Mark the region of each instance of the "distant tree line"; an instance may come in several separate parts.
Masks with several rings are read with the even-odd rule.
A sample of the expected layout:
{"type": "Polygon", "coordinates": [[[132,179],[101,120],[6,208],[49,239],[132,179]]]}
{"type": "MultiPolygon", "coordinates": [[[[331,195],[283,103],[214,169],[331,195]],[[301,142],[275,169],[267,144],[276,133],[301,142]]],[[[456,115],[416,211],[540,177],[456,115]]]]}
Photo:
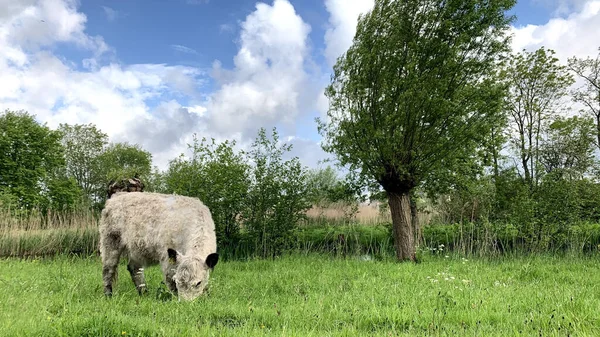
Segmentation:
{"type": "Polygon", "coordinates": [[[416,260],[416,249],[433,227],[452,230],[464,245],[468,236],[470,244],[482,237],[489,246],[518,245],[527,250],[563,249],[576,232],[588,237],[599,231],[593,224],[600,223],[600,53],[594,58],[571,58],[562,65],[553,51],[544,47],[531,51],[512,52],[509,31],[514,17],[507,14],[516,0],[376,0],[373,10],[359,18],[352,46],[338,59],[326,95],[329,99],[327,118],[317,119],[318,130],[323,137],[323,149],[335,155],[339,164],[350,173],[340,180],[331,168],[311,172],[295,158],[283,160],[291,146],[281,143],[275,129],[270,136],[262,128],[248,151],[237,150],[234,143],[194,138],[188,153],[172,160],[164,173],[151,166],[151,155],[137,145],[108,143],[106,136],[92,125],[62,125],[53,131],[24,112],[7,111],[0,116],[0,203],[23,209],[39,208],[66,211],[82,205],[99,211],[106,197],[104,190],[109,181],[137,174],[147,183],[147,190],[195,196],[204,201],[214,212],[221,247],[251,246],[264,257],[278,254],[293,242],[293,232],[309,206],[339,201],[355,203],[365,189],[373,197],[387,201],[392,218],[391,231],[397,260],[416,260]],[[421,229],[416,214],[426,206],[434,225],[421,229]],[[572,89],[577,80],[582,84],[572,89]]]}
{"type": "Polygon", "coordinates": [[[60,124],[56,131],[38,122],[28,112],[7,110],[0,114],[0,152],[4,154],[0,160],[0,206],[22,215],[34,209],[44,214],[49,211],[67,213],[84,209],[93,211],[97,217],[106,200],[109,183],[138,176],[145,185],[145,191],[180,194],[199,198],[211,209],[217,228],[219,244],[224,250],[247,249],[265,257],[277,255],[293,243],[293,231],[305,217],[305,212],[312,204],[356,200],[356,194],[330,169],[309,170],[301,164],[297,157],[285,160],[284,156],[292,149],[290,144],[281,143],[275,128],[269,136],[265,129],[260,129],[255,140],[248,151],[238,150],[232,140],[219,143],[212,139],[194,137],[188,153],[172,159],[164,172],[152,166],[152,155],[137,144],[109,143],[107,135],[91,124],[81,125],[60,124]]]}
{"type": "Polygon", "coordinates": [[[336,156],[340,164],[359,176],[363,183],[388,202],[392,217],[392,232],[397,258],[401,260],[415,260],[416,247],[420,241],[418,226],[414,226],[416,197],[426,195],[434,202],[434,220],[447,224],[471,222],[504,224],[516,230],[515,240],[526,243],[527,247],[543,249],[562,242],[570,227],[580,221],[599,221],[598,174],[598,159],[596,155],[600,141],[600,57],[582,59],[574,57],[562,66],[553,51],[542,47],[534,51],[511,52],[509,29],[514,17],[507,14],[515,4],[515,0],[473,1],[451,0],[376,0],[373,10],[360,17],[352,46],[337,60],[331,82],[326,91],[330,104],[326,119],[318,119],[319,130],[324,139],[323,148],[336,156]],[[569,90],[577,77],[584,84],[573,91],[569,90]]]}

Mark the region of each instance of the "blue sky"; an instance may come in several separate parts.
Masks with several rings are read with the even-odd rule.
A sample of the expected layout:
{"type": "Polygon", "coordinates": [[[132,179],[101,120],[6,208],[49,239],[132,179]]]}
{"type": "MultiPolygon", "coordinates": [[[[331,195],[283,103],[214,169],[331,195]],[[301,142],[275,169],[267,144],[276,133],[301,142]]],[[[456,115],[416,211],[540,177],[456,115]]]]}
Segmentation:
{"type": "MultiPolygon", "coordinates": [[[[327,83],[333,62],[350,45],[357,15],[369,9],[374,0],[268,0],[259,5],[256,0],[97,0],[24,0],[20,1],[0,0],[0,58],[0,74],[7,80],[0,84],[0,109],[26,109],[51,126],[61,123],[94,123],[110,136],[111,140],[137,142],[152,152],[157,165],[164,168],[168,160],[185,151],[193,134],[221,139],[235,139],[243,146],[251,141],[258,127],[278,126],[282,135],[295,145],[295,153],[308,165],[313,167],[326,156],[320,149],[314,118],[323,115],[328,105],[321,92],[327,83]]],[[[600,45],[600,0],[520,0],[511,12],[516,13],[514,50],[537,48],[542,45],[556,50],[559,57],[594,55],[600,45]]]]}
{"type": "MultiPolygon", "coordinates": [[[[253,0],[200,1],[175,0],[171,1],[148,1],[140,0],[124,1],[115,0],[111,1],[91,1],[83,2],[80,9],[88,18],[87,30],[90,35],[102,35],[118,52],[119,60],[127,64],[142,63],[175,63],[210,68],[213,61],[218,58],[226,68],[233,67],[233,57],[237,51],[236,41],[239,37],[239,23],[255,10],[257,1],[253,0]],[[191,49],[198,54],[179,50],[173,45],[184,46],[191,49]],[[132,49],[132,41],[136,45],[132,49]]],[[[314,55],[317,59],[321,56],[318,50],[324,47],[323,38],[329,16],[322,0],[304,0],[300,1],[290,1],[299,15],[311,26],[310,39],[316,52],[314,55]]]]}
{"type": "MultiPolygon", "coordinates": [[[[91,35],[101,35],[112,46],[116,49],[119,60],[125,64],[148,63],[162,63],[179,64],[210,68],[213,61],[218,58],[226,68],[232,67],[233,56],[237,51],[236,40],[239,34],[239,22],[243,21],[255,8],[257,1],[253,0],[196,1],[176,0],[170,1],[118,0],[108,1],[82,1],[80,9],[87,17],[86,31],[91,35]],[[182,46],[192,49],[187,52],[172,46],[182,46]]],[[[323,0],[289,1],[298,13],[311,27],[310,39],[313,45],[315,60],[323,62],[324,36],[329,16],[323,0]]],[[[540,24],[547,22],[550,18],[553,10],[549,3],[536,0],[518,1],[512,12],[517,15],[517,25],[540,24]]]]}

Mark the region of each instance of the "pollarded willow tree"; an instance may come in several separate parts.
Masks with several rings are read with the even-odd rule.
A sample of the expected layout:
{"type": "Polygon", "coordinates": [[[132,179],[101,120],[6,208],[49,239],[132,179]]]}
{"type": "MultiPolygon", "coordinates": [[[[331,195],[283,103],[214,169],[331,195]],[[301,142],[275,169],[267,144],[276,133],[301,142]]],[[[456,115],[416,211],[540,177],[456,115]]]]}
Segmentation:
{"type": "Polygon", "coordinates": [[[501,102],[505,92],[495,79],[497,62],[509,51],[508,27],[513,18],[505,14],[514,4],[515,0],[376,0],[372,11],[359,18],[353,45],[336,63],[331,83],[326,92],[330,105],[326,121],[318,119],[319,131],[324,138],[323,149],[335,153],[340,163],[360,172],[364,177],[376,180],[386,192],[392,216],[394,242],[398,260],[415,260],[415,250],[410,208],[410,193],[417,186],[436,175],[451,173],[461,159],[472,154],[483,136],[487,135],[501,108],[501,102]]]}

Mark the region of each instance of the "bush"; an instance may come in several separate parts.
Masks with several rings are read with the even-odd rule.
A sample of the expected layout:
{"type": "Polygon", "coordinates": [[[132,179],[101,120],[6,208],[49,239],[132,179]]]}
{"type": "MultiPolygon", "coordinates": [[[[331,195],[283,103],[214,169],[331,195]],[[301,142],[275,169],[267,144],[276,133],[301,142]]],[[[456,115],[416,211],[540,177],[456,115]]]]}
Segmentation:
{"type": "Polygon", "coordinates": [[[246,207],[250,183],[249,177],[250,167],[247,163],[243,152],[236,153],[234,149],[235,143],[227,141],[217,144],[213,138],[210,142],[205,138],[200,141],[194,136],[193,143],[190,147],[193,155],[188,159],[182,156],[170,162],[169,168],[164,177],[166,193],[174,193],[198,198],[210,208],[215,223],[218,242],[218,246],[227,249],[238,244],[240,228],[239,220],[246,207]]]}
{"type": "Polygon", "coordinates": [[[294,242],[293,231],[305,216],[305,212],[310,206],[307,201],[306,169],[302,167],[297,157],[284,161],[282,156],[291,150],[291,146],[286,144],[280,145],[277,132],[273,128],[272,139],[267,138],[265,129],[261,128],[249,154],[249,158],[253,165],[250,193],[247,200],[248,206],[243,216],[244,223],[247,227],[248,233],[254,241],[257,253],[263,257],[271,257],[279,254],[294,242]]]}

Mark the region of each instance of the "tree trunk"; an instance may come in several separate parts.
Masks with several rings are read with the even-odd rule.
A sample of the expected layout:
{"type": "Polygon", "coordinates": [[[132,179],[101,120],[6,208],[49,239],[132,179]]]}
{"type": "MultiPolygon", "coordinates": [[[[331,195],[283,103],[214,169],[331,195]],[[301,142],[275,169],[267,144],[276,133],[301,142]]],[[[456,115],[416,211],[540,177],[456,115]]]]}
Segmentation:
{"type": "Polygon", "coordinates": [[[411,216],[412,225],[414,237],[414,243],[415,247],[417,247],[421,244],[421,240],[422,236],[421,233],[421,229],[418,217],[418,213],[416,201],[415,199],[411,198],[410,204],[411,216]]]}
{"type": "Polygon", "coordinates": [[[407,191],[402,193],[388,192],[388,201],[390,208],[393,226],[393,236],[397,259],[401,261],[416,261],[413,229],[411,215],[410,199],[409,192],[407,191]]]}

